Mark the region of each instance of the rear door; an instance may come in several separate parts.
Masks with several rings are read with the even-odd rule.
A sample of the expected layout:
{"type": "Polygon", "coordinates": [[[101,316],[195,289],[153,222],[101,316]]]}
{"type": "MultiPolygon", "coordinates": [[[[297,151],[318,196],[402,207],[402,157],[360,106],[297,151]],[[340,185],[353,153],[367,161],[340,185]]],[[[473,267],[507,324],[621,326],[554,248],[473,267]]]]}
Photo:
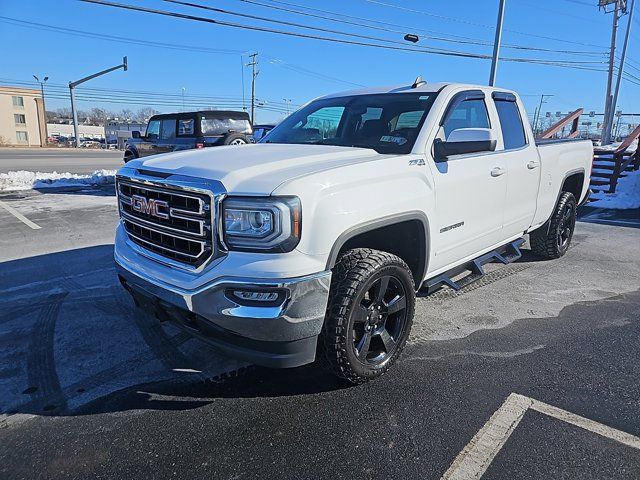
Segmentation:
{"type": "MultiPolygon", "coordinates": [[[[446,267],[464,258],[469,257],[500,242],[503,238],[502,226],[507,185],[507,171],[504,157],[491,152],[479,152],[468,154],[452,156],[445,161],[433,163],[433,169],[436,197],[436,214],[437,220],[436,237],[433,241],[434,256],[430,268],[433,271],[446,267]]],[[[462,128],[491,128],[495,137],[499,137],[499,126],[495,125],[496,121],[491,121],[484,92],[480,90],[472,90],[458,93],[451,99],[440,122],[440,129],[437,136],[444,140],[454,130],[462,128]]]]}
{"type": "Polygon", "coordinates": [[[177,136],[176,134],[174,149],[175,151],[196,148],[195,115],[190,117],[182,117],[177,119],[177,136]]]}
{"type": "Polygon", "coordinates": [[[525,129],[523,110],[519,105],[514,94],[503,92],[493,92],[492,98],[500,125],[502,136],[502,145],[499,144],[496,153],[506,164],[508,171],[507,192],[504,213],[504,229],[505,237],[521,234],[531,226],[535,214],[540,180],[540,162],[537,149],[529,131],[525,129]]]}
{"type": "Polygon", "coordinates": [[[160,137],[156,143],[154,150],[155,154],[165,153],[173,151],[176,146],[177,120],[176,118],[163,118],[161,122],[160,131],[160,137]]]}

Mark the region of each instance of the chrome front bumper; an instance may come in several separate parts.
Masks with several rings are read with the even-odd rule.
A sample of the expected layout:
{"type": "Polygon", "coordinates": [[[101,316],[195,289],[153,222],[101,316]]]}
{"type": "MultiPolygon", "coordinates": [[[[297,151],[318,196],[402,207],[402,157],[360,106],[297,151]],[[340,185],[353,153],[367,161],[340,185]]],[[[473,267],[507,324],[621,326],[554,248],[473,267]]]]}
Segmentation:
{"type": "Polygon", "coordinates": [[[199,338],[208,342],[228,354],[250,362],[272,367],[293,367],[312,362],[315,357],[317,338],[324,321],[331,279],[331,270],[302,277],[283,279],[220,278],[193,291],[188,291],[163,283],[144,279],[116,261],[116,267],[122,284],[133,296],[137,304],[153,311],[162,320],[170,320],[199,338]],[[243,301],[232,294],[236,290],[246,290],[278,293],[277,300],[266,305],[243,301]]]}

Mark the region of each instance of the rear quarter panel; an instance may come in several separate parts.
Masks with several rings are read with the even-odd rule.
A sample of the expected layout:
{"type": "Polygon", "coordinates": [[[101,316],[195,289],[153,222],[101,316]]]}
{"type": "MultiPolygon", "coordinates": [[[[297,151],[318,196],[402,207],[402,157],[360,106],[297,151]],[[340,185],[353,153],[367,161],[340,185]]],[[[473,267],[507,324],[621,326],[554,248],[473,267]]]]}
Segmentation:
{"type": "Polygon", "coordinates": [[[590,140],[570,141],[538,145],[541,167],[541,176],[537,208],[532,227],[536,227],[544,223],[551,215],[559,197],[564,180],[573,173],[584,172],[584,178],[580,198],[577,199],[578,203],[584,199],[588,192],[593,158],[593,147],[590,140]]]}

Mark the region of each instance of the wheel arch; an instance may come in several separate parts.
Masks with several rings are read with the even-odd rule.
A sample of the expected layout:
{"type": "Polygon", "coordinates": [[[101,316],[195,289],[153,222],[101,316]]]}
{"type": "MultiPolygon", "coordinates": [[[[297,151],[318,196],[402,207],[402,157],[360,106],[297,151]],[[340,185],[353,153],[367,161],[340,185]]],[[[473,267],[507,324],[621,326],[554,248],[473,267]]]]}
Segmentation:
{"type": "Polygon", "coordinates": [[[563,192],[568,192],[573,194],[575,198],[577,203],[580,203],[581,198],[583,193],[585,180],[585,170],[582,168],[574,170],[567,173],[562,183],[562,185],[558,194],[558,199],[563,192]]]}
{"type": "Polygon", "coordinates": [[[395,254],[406,262],[413,274],[416,291],[420,286],[427,272],[430,245],[429,238],[429,222],[427,217],[423,212],[415,211],[385,217],[365,222],[350,228],[341,234],[334,243],[330,251],[327,263],[327,269],[333,268],[341,254],[348,250],[355,248],[371,248],[395,254]]]}
{"type": "Polygon", "coordinates": [[[140,157],[138,152],[136,148],[133,146],[128,145],[125,150],[123,156],[123,158],[126,158],[128,152],[131,152],[132,156],[132,159],[135,159],[140,157]]]}

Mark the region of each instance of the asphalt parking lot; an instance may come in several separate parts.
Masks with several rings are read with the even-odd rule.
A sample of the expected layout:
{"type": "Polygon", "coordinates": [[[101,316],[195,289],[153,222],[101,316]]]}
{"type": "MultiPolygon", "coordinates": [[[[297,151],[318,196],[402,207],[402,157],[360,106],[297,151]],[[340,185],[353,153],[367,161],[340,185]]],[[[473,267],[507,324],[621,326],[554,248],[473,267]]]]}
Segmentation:
{"type": "Polygon", "coordinates": [[[0,173],[23,170],[49,173],[53,172],[64,173],[68,172],[80,174],[88,174],[101,169],[113,170],[122,166],[123,151],[113,150],[57,148],[38,149],[30,148],[0,148],[0,173]]]}
{"type": "Polygon", "coordinates": [[[243,365],[136,310],[116,279],[112,259],[113,230],[117,221],[115,199],[111,187],[0,194],[0,201],[11,209],[0,209],[0,478],[6,478],[392,478],[477,478],[480,471],[485,479],[542,478],[640,478],[640,222],[638,215],[589,210],[577,225],[572,249],[559,261],[541,261],[527,252],[519,262],[492,268],[488,276],[457,293],[447,290],[419,299],[412,337],[400,363],[378,382],[349,388],[309,367],[290,370],[269,370],[243,365]]]}

